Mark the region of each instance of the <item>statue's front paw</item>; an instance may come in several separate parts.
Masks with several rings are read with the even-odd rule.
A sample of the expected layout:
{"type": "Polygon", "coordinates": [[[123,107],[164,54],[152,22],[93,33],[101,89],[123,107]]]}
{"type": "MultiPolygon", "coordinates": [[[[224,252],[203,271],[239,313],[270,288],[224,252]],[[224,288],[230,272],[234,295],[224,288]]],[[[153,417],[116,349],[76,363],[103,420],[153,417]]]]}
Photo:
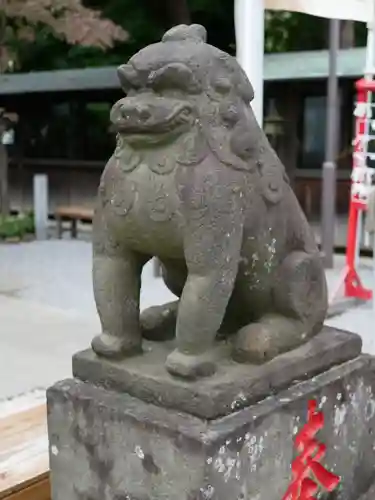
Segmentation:
{"type": "Polygon", "coordinates": [[[139,342],[129,341],[129,339],[114,336],[107,333],[103,333],[93,338],[91,345],[93,350],[97,355],[109,358],[122,358],[138,354],[142,352],[141,340],[140,338],[139,342]]]}
{"type": "Polygon", "coordinates": [[[167,357],[166,364],[166,369],[172,374],[187,379],[194,379],[209,376],[215,373],[216,369],[214,358],[214,354],[211,350],[201,354],[194,355],[190,354],[186,354],[176,349],[167,357]]]}

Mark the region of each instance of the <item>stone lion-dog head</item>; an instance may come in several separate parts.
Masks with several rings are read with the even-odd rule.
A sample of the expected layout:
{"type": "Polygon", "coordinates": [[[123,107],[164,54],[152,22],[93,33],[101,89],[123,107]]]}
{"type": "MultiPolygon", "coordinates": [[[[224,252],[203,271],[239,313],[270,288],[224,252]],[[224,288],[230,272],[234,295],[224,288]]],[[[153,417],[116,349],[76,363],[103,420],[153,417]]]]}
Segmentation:
{"type": "Polygon", "coordinates": [[[122,165],[127,164],[129,169],[135,168],[140,160],[139,152],[152,148],[174,144],[178,153],[174,161],[184,165],[190,165],[200,163],[209,150],[223,163],[233,168],[246,171],[253,169],[255,164],[249,161],[262,135],[254,116],[250,104],[254,96],[252,85],[235,58],[206,43],[207,32],[201,25],[181,25],[169,30],[160,42],[144,48],[118,69],[119,78],[126,96],[114,105],[111,112],[111,121],[117,133],[117,153],[121,158],[122,165]]]}

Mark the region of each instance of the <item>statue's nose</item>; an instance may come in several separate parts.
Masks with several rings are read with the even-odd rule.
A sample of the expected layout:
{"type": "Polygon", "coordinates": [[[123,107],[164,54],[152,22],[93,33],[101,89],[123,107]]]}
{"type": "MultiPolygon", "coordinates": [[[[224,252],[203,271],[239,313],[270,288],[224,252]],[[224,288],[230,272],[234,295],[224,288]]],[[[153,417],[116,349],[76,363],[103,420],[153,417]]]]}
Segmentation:
{"type": "Polygon", "coordinates": [[[136,103],[135,105],[131,106],[124,104],[121,108],[121,113],[124,119],[138,119],[142,121],[145,121],[151,117],[151,111],[148,105],[140,103],[136,103]]]}

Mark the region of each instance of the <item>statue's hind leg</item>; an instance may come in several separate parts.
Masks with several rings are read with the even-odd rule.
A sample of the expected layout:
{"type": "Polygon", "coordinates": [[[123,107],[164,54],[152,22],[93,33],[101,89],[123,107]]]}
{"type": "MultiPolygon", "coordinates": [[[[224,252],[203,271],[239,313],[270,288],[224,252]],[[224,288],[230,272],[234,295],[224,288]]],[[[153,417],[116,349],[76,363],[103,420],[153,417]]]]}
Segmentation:
{"type": "MultiPolygon", "coordinates": [[[[162,341],[174,338],[175,334],[179,300],[164,304],[150,307],[142,311],[140,319],[141,325],[142,335],[145,339],[155,341],[162,341]]],[[[185,263],[180,261],[165,260],[161,262],[162,268],[162,276],[165,284],[172,293],[178,297],[180,297],[187,278],[187,269],[185,263]]]]}
{"type": "MultiPolygon", "coordinates": [[[[163,341],[175,338],[177,316],[180,297],[187,278],[187,269],[184,262],[166,261],[162,264],[162,276],[165,284],[170,291],[179,298],[177,300],[163,304],[149,307],[142,312],[140,318],[142,337],[151,341],[163,341]]],[[[237,323],[232,319],[236,316],[235,312],[229,315],[229,318],[225,317],[222,326],[219,330],[218,337],[224,337],[228,336],[228,330],[231,334],[236,331],[234,325],[237,323]]]]}
{"type": "Polygon", "coordinates": [[[238,332],[235,339],[233,357],[237,360],[243,362],[263,363],[284,352],[292,350],[305,342],[320,331],[325,320],[328,304],[326,279],[319,254],[309,254],[302,252],[294,252],[287,257],[282,264],[276,277],[272,293],[272,302],[273,308],[256,322],[243,327],[238,332]]]}

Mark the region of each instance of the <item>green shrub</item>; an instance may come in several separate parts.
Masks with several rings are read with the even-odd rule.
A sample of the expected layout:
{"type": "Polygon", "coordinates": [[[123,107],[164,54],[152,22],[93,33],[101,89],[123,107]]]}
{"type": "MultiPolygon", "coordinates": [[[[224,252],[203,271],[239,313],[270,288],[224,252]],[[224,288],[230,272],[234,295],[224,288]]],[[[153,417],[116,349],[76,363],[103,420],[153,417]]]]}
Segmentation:
{"type": "Polygon", "coordinates": [[[35,230],[34,223],[34,218],[32,213],[22,214],[15,216],[0,217],[0,239],[15,238],[21,238],[28,234],[34,234],[35,230]]]}

